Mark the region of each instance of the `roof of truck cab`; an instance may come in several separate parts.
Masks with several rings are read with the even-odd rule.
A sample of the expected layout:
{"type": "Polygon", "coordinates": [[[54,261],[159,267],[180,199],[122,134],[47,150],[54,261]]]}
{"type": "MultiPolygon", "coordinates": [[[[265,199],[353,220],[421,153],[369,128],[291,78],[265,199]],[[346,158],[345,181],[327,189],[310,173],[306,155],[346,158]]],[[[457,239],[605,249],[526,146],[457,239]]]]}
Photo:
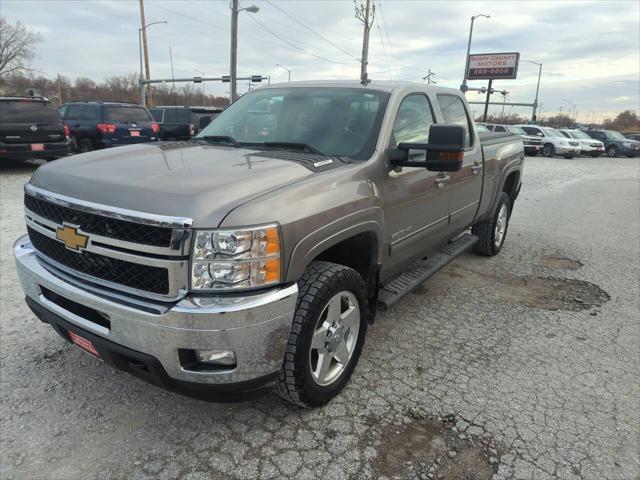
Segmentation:
{"type": "Polygon", "coordinates": [[[288,82],[272,84],[262,88],[302,88],[306,87],[329,88],[350,88],[367,89],[388,92],[405,89],[410,87],[414,87],[419,91],[427,90],[437,92],[450,92],[455,89],[430,85],[419,82],[397,81],[372,81],[365,85],[358,80],[320,80],[316,81],[301,81],[288,83],[288,82]]]}

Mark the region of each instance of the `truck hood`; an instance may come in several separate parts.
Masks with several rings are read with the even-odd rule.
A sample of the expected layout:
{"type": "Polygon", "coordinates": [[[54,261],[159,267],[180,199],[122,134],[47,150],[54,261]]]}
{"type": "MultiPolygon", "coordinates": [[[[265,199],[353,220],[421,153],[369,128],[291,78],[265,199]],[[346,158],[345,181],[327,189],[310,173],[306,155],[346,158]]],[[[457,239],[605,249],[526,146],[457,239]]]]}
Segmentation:
{"type": "Polygon", "coordinates": [[[42,189],[85,201],[137,211],[162,215],[192,218],[194,227],[215,228],[234,207],[284,186],[307,178],[327,169],[333,169],[343,164],[337,160],[326,162],[319,168],[314,168],[314,160],[304,153],[280,152],[199,144],[187,142],[171,143],[142,144],[87,153],[55,161],[41,167],[32,175],[31,184],[42,189]],[[279,154],[288,159],[278,158],[279,154]]]}

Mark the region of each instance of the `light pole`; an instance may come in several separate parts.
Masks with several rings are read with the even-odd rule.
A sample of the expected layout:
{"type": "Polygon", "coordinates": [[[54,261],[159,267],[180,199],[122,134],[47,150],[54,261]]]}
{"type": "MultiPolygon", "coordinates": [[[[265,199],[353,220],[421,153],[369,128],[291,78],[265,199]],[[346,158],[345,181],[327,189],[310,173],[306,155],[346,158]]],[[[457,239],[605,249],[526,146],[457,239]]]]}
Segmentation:
{"type": "Polygon", "coordinates": [[[468,43],[466,59],[465,64],[465,72],[464,72],[462,85],[460,86],[460,90],[465,94],[467,90],[467,77],[469,65],[469,60],[470,48],[472,39],[473,29],[475,19],[481,17],[490,18],[490,15],[483,14],[479,14],[471,17],[471,22],[468,43]]]}
{"type": "Polygon", "coordinates": [[[280,67],[288,72],[288,81],[290,84],[291,80],[291,70],[288,68],[280,64],[276,64],[277,67],[280,67]]]}
{"type": "MultiPolygon", "coordinates": [[[[202,92],[203,102],[203,106],[206,106],[205,86],[205,82],[203,79],[202,83],[202,92]]],[[[195,69],[193,70],[201,74],[201,75],[204,80],[205,76],[205,73],[197,69],[195,69]]]]}
{"type": "MultiPolygon", "coordinates": [[[[146,105],[146,97],[145,90],[146,88],[142,81],[144,79],[143,66],[143,60],[142,37],[142,33],[149,27],[153,25],[160,24],[168,24],[168,21],[158,21],[149,23],[138,29],[139,33],[138,37],[139,43],[140,74],[139,78],[140,80],[139,84],[140,90],[140,104],[144,106],[146,105]]],[[[146,79],[149,80],[149,78],[146,79]]]]}
{"type": "Polygon", "coordinates": [[[232,12],[231,19],[231,43],[230,74],[231,104],[237,99],[237,39],[238,17],[239,12],[244,11],[251,13],[255,13],[259,11],[259,7],[255,5],[239,9],[238,4],[238,0],[231,0],[231,7],[232,12]]]}
{"type": "Polygon", "coordinates": [[[534,124],[537,120],[537,116],[536,116],[538,104],[538,99],[541,76],[542,64],[534,61],[524,60],[522,62],[531,63],[539,66],[539,70],[536,91],[536,93],[534,101],[532,113],[532,118],[531,120],[534,124]]]}

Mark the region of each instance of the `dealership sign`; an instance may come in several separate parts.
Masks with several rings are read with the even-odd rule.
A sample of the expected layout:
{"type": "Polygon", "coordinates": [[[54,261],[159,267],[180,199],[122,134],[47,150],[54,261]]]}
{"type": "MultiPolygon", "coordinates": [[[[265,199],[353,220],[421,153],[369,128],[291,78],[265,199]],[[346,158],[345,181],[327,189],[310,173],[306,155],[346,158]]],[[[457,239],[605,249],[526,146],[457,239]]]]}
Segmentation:
{"type": "Polygon", "coordinates": [[[473,54],[468,57],[468,65],[467,80],[473,80],[504,79],[516,79],[519,61],[519,53],[515,52],[507,53],[473,54]]]}

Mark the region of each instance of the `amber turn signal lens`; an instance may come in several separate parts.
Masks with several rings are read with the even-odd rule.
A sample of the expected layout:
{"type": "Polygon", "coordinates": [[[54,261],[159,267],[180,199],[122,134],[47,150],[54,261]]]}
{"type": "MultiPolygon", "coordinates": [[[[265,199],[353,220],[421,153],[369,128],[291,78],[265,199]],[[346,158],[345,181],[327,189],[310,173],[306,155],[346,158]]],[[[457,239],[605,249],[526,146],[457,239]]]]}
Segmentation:
{"type": "Polygon", "coordinates": [[[265,254],[274,254],[280,252],[280,238],[279,233],[277,227],[273,227],[266,230],[265,236],[267,243],[265,250],[265,254]]]}
{"type": "Polygon", "coordinates": [[[440,150],[438,159],[441,161],[461,161],[463,160],[464,152],[451,152],[441,151],[440,150]]]}

